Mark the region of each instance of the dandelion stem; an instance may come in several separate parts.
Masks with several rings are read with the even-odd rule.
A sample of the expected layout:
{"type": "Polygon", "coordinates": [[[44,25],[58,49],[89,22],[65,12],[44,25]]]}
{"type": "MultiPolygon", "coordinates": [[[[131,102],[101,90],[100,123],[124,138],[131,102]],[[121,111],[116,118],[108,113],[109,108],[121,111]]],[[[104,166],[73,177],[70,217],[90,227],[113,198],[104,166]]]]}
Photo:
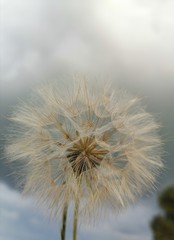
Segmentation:
{"type": "Polygon", "coordinates": [[[62,216],[62,220],[61,235],[61,240],[65,240],[66,230],[66,224],[67,214],[68,206],[67,202],[65,202],[62,216]]]}
{"type": "Polygon", "coordinates": [[[73,230],[73,240],[77,240],[77,232],[78,220],[78,216],[79,204],[79,200],[76,200],[74,210],[74,215],[73,230]]]}

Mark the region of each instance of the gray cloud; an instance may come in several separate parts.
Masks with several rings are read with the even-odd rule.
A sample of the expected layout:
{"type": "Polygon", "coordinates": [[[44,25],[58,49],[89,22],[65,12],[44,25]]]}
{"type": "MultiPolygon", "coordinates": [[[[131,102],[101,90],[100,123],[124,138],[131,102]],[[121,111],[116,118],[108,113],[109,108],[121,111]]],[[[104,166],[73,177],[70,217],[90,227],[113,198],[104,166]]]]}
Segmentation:
{"type": "Polygon", "coordinates": [[[173,81],[174,72],[173,68],[174,58],[174,51],[173,47],[174,35],[174,19],[173,14],[174,6],[173,1],[133,1],[128,0],[120,1],[83,1],[74,0],[70,3],[66,1],[32,1],[25,3],[20,0],[8,0],[3,2],[3,14],[2,47],[3,45],[2,76],[3,84],[7,87],[8,82],[14,82],[13,87],[19,88],[39,79],[49,79],[58,77],[61,72],[81,72],[94,73],[103,75],[108,74],[120,78],[132,83],[139,84],[153,88],[157,85],[162,89],[165,85],[174,86],[173,81]]]}
{"type": "Polygon", "coordinates": [[[31,240],[46,239],[50,238],[55,239],[57,234],[56,228],[47,223],[43,216],[34,206],[33,200],[28,198],[22,198],[20,194],[16,191],[10,188],[4,183],[0,182],[0,192],[1,190],[0,199],[0,239],[3,240],[24,240],[22,239],[31,240]]]}
{"type": "MultiPolygon", "coordinates": [[[[0,185],[0,189],[1,193],[0,198],[0,205],[1,213],[0,217],[1,221],[0,228],[0,236],[2,240],[16,240],[31,239],[29,240],[41,239],[46,240],[49,236],[49,239],[57,239],[58,227],[56,223],[48,224],[45,216],[34,206],[34,201],[30,198],[23,198],[17,191],[10,188],[5,184],[1,182],[0,185]]],[[[113,215],[109,218],[101,221],[93,227],[87,227],[82,223],[79,233],[79,238],[84,240],[89,239],[111,239],[129,240],[127,239],[137,240],[141,238],[143,240],[151,240],[151,233],[149,227],[149,222],[152,218],[158,211],[158,209],[152,205],[151,201],[147,200],[142,200],[137,204],[124,211],[117,216],[113,216],[113,215]]],[[[69,239],[71,239],[70,234],[70,228],[68,232],[69,239]]]]}
{"type": "Polygon", "coordinates": [[[95,239],[106,239],[135,240],[141,239],[145,240],[148,240],[152,238],[151,233],[149,227],[149,223],[152,218],[159,210],[155,207],[153,205],[151,201],[147,200],[142,200],[134,206],[132,206],[121,213],[117,216],[112,215],[108,220],[101,221],[101,222],[96,228],[92,229],[88,228],[85,232],[84,228],[81,234],[82,234],[83,238],[82,239],[86,240],[88,235],[88,238],[95,239]]]}

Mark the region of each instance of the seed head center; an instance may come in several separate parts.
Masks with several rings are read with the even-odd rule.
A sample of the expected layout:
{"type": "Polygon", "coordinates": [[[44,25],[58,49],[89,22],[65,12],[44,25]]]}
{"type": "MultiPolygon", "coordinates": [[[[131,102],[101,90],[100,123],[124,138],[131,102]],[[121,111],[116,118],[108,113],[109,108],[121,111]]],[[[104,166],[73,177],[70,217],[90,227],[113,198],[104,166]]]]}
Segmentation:
{"type": "Polygon", "coordinates": [[[78,176],[85,172],[97,167],[100,166],[101,162],[104,157],[108,152],[108,151],[102,148],[98,145],[97,144],[94,138],[95,137],[85,137],[87,138],[82,138],[70,148],[67,151],[67,157],[75,174],[78,176]]]}

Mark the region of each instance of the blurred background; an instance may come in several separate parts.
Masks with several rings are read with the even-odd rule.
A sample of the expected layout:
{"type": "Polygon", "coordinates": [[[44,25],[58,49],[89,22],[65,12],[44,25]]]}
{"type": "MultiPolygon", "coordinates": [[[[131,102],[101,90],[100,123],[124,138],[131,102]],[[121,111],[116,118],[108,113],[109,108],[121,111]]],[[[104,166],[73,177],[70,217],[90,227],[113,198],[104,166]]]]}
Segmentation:
{"type": "MultiPolygon", "coordinates": [[[[113,81],[114,85],[127,90],[133,94],[143,97],[148,111],[153,112],[162,125],[161,134],[165,144],[164,149],[166,153],[164,157],[166,168],[165,172],[158,178],[158,190],[153,194],[143,197],[137,203],[121,213],[104,220],[93,228],[82,225],[79,231],[79,239],[84,240],[90,239],[111,240],[153,240],[153,235],[149,225],[155,215],[161,212],[157,202],[157,197],[160,191],[169,185],[174,184],[174,76],[174,0],[77,0],[29,0],[0,0],[0,22],[1,26],[0,45],[0,130],[1,149],[0,172],[0,240],[17,240],[58,239],[58,227],[56,222],[52,221],[48,223],[47,219],[41,211],[33,206],[32,198],[22,198],[16,186],[10,167],[6,164],[3,154],[4,137],[8,131],[9,124],[7,118],[18,103],[20,97],[25,100],[29,95],[32,89],[38,86],[40,82],[49,80],[62,81],[72,81],[72,74],[81,74],[93,78],[113,81]]],[[[71,239],[71,230],[69,226],[67,239],[71,239]]]]}

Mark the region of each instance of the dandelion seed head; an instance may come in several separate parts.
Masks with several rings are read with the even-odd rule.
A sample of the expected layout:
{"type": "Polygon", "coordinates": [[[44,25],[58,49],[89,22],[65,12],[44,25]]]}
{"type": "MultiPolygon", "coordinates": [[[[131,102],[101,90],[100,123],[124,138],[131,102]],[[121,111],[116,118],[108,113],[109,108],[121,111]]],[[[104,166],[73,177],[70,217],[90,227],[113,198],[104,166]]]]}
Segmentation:
{"type": "Polygon", "coordinates": [[[67,201],[71,202],[80,199],[80,211],[85,213],[86,215],[95,212],[105,205],[113,207],[118,211],[132,202],[144,192],[149,191],[155,187],[156,179],[163,167],[163,163],[161,159],[161,148],[162,144],[158,131],[159,125],[154,119],[152,115],[146,111],[137,97],[134,97],[121,90],[115,90],[107,86],[100,86],[96,84],[91,85],[86,81],[78,81],[69,89],[60,90],[59,85],[50,84],[46,84],[37,90],[35,98],[31,99],[30,103],[24,103],[19,106],[11,117],[11,121],[16,124],[9,137],[6,149],[6,153],[9,160],[20,162],[23,166],[22,171],[22,183],[24,188],[24,192],[36,195],[38,202],[44,204],[49,209],[52,216],[57,216],[62,209],[63,202],[67,201]]]}

